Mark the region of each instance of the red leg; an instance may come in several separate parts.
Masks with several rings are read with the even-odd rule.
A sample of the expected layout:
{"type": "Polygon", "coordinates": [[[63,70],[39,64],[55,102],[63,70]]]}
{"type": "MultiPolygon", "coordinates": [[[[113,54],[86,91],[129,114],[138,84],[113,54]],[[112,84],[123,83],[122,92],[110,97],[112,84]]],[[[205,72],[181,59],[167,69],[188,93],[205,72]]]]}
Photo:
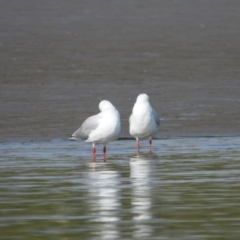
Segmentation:
{"type": "Polygon", "coordinates": [[[136,139],[136,145],[137,151],[137,155],[139,155],[140,149],[140,144],[139,139],[136,139]]]}
{"type": "Polygon", "coordinates": [[[103,162],[106,162],[106,146],[104,146],[103,151],[103,162]]]}
{"type": "Polygon", "coordinates": [[[92,162],[96,162],[96,149],[94,144],[92,144],[92,155],[93,157],[92,162]]]}
{"type": "Polygon", "coordinates": [[[92,162],[94,162],[95,164],[96,160],[96,155],[97,154],[93,153],[92,158],[92,162]]]}
{"type": "Polygon", "coordinates": [[[92,144],[92,155],[93,157],[92,162],[96,162],[96,151],[95,144],[92,144]]]}
{"type": "Polygon", "coordinates": [[[92,149],[92,153],[95,154],[96,153],[96,149],[94,145],[93,145],[92,149]]]}
{"type": "Polygon", "coordinates": [[[104,154],[106,154],[106,146],[104,146],[103,151],[104,154]]]}
{"type": "Polygon", "coordinates": [[[149,143],[150,152],[152,152],[152,138],[151,140],[150,138],[149,143]]]}
{"type": "Polygon", "coordinates": [[[140,148],[140,143],[138,139],[136,141],[136,146],[139,151],[140,148]]]}

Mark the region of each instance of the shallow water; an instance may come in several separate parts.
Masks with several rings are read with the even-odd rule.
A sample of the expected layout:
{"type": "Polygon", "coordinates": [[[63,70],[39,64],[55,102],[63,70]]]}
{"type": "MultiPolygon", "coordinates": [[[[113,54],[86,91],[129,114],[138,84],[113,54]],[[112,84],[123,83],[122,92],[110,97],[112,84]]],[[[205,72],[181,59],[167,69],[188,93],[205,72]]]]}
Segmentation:
{"type": "Polygon", "coordinates": [[[240,231],[240,220],[238,210],[240,206],[240,137],[215,137],[213,138],[183,138],[154,140],[153,154],[148,153],[147,142],[142,142],[142,147],[139,156],[135,152],[135,144],[133,140],[120,140],[109,144],[105,163],[99,147],[96,162],[92,162],[90,146],[82,142],[67,141],[59,140],[45,142],[25,143],[1,143],[0,148],[0,225],[1,239],[171,239],[239,239],[240,231]]]}

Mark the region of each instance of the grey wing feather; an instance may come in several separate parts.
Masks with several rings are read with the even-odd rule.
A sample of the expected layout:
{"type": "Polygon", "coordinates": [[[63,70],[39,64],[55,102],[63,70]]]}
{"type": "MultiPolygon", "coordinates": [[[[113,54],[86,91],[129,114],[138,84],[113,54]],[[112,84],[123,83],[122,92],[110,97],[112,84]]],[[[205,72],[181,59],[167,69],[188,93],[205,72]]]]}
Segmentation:
{"type": "Polygon", "coordinates": [[[159,127],[160,125],[160,119],[156,111],[154,111],[156,110],[152,108],[153,115],[156,123],[159,127]]]}
{"type": "Polygon", "coordinates": [[[95,130],[97,127],[98,126],[100,117],[97,114],[86,119],[80,128],[73,133],[72,136],[74,138],[79,138],[83,140],[87,140],[91,131],[95,130]]]}

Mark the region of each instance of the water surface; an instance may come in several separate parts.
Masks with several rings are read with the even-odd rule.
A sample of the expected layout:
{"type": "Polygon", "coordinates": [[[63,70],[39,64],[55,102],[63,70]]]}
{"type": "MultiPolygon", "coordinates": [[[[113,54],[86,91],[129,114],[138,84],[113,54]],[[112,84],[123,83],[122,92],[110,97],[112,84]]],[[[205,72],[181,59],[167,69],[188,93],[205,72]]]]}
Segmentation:
{"type": "Polygon", "coordinates": [[[164,239],[168,240],[179,239],[238,239],[240,234],[239,202],[240,196],[240,137],[217,137],[213,138],[183,138],[154,140],[153,154],[148,153],[147,142],[142,142],[141,152],[138,156],[135,151],[135,144],[133,140],[120,140],[109,144],[106,163],[99,147],[96,162],[92,162],[90,146],[82,142],[78,142],[58,140],[45,142],[25,143],[1,143],[0,148],[0,225],[1,239],[164,239]]]}

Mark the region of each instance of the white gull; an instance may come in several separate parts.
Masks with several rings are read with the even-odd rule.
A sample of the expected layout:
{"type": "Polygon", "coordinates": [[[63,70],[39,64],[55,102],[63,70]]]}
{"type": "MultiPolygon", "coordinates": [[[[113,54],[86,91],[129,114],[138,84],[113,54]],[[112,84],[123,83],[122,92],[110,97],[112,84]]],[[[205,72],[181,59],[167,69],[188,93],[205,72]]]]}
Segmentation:
{"type": "Polygon", "coordinates": [[[84,140],[88,143],[92,143],[92,151],[95,155],[96,151],[95,144],[104,144],[103,152],[106,153],[106,145],[111,142],[119,138],[121,130],[120,116],[117,110],[110,102],[106,100],[102,100],[99,104],[100,113],[90,117],[85,120],[80,128],[73,133],[71,139],[80,139],[84,140]]]}
{"type": "Polygon", "coordinates": [[[129,119],[129,125],[130,123],[129,131],[132,136],[136,138],[136,145],[139,152],[140,145],[139,142],[140,139],[148,139],[149,141],[150,147],[150,151],[152,147],[152,139],[154,135],[158,132],[158,129],[160,125],[160,119],[157,113],[151,106],[149,102],[149,97],[147,94],[143,93],[138,96],[135,103],[133,107],[132,113],[129,119]]]}

